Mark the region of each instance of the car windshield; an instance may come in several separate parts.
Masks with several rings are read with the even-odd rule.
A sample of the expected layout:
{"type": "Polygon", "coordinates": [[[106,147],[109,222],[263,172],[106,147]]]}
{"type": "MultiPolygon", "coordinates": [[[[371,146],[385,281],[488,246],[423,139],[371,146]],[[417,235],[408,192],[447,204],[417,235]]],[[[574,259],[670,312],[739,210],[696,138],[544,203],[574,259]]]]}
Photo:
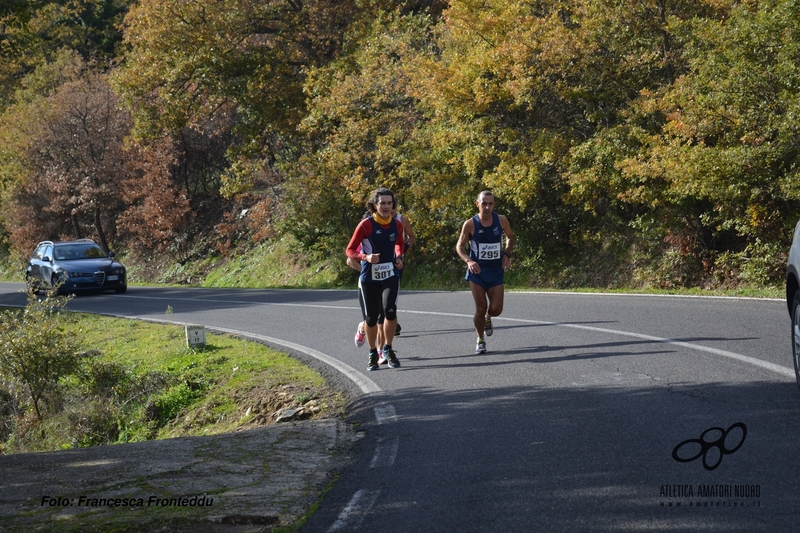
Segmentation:
{"type": "Polygon", "coordinates": [[[57,246],[54,252],[55,260],[73,260],[93,258],[103,258],[107,256],[101,247],[95,244],[72,244],[74,245],[57,246]]]}

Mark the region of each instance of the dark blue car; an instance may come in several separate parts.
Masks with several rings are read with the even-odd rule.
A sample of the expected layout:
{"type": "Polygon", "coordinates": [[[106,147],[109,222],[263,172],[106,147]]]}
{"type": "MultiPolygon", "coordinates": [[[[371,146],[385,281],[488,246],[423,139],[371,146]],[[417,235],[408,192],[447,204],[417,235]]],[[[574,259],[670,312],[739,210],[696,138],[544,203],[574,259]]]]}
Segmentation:
{"type": "Polygon", "coordinates": [[[74,293],[79,292],[113,290],[117,293],[124,293],[127,289],[126,268],[114,259],[114,252],[106,253],[100,246],[90,239],[82,239],[75,241],[65,241],[61,242],[43,241],[38,244],[27,263],[26,282],[35,290],[59,287],[59,293],[74,293]]]}

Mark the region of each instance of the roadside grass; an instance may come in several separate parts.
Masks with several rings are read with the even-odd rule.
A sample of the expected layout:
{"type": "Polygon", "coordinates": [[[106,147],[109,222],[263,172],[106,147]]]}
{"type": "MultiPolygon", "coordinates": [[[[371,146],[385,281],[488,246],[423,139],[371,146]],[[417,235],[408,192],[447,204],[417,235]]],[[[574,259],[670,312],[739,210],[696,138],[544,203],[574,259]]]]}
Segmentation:
{"type": "Polygon", "coordinates": [[[289,236],[258,245],[249,250],[226,261],[221,262],[207,274],[202,283],[202,287],[271,288],[306,288],[313,289],[337,287],[341,286],[340,275],[344,267],[344,252],[340,264],[333,265],[298,252],[300,247],[294,238],[289,236]]]}
{"type": "MultiPolygon", "coordinates": [[[[207,274],[201,285],[205,287],[330,289],[336,288],[355,289],[357,285],[357,273],[345,265],[344,257],[324,260],[297,254],[299,246],[292,236],[287,236],[279,240],[257,246],[243,254],[226,261],[219,261],[207,274]]],[[[506,277],[506,289],[513,291],[589,292],[747,297],[762,298],[785,298],[784,289],[777,286],[767,287],[742,284],[735,288],[717,289],[676,287],[668,289],[632,287],[607,288],[599,287],[572,287],[530,284],[528,271],[514,267],[506,277]]],[[[470,290],[464,278],[465,269],[454,259],[453,266],[443,267],[413,261],[413,255],[401,282],[401,290],[470,290]]]]}
{"type": "MultiPolygon", "coordinates": [[[[345,265],[344,253],[335,257],[320,257],[300,251],[302,247],[292,235],[287,235],[238,251],[228,259],[217,255],[183,264],[152,260],[140,261],[123,257],[122,261],[129,268],[129,286],[194,286],[224,288],[351,289],[357,288],[357,273],[345,265]]],[[[685,287],[678,284],[669,284],[669,288],[659,288],[658,280],[632,282],[630,275],[623,273],[617,276],[589,275],[600,267],[595,263],[586,266],[585,271],[572,267],[565,273],[554,267],[552,272],[544,270],[535,257],[528,260],[518,259],[506,276],[506,289],[516,291],[593,292],[770,298],[785,298],[785,290],[781,285],[764,286],[741,278],[725,286],[712,283],[696,287],[685,287]]],[[[469,290],[468,284],[464,280],[464,267],[453,254],[452,261],[436,265],[416,260],[412,249],[401,285],[402,290],[469,290]]],[[[15,261],[7,256],[0,258],[0,281],[23,281],[24,261],[15,261]]],[[[604,261],[601,270],[612,271],[616,268],[604,261]]]]}
{"type": "Polygon", "coordinates": [[[345,400],[341,393],[330,388],[320,374],[295,359],[257,343],[222,335],[207,334],[207,344],[201,349],[187,348],[184,327],[84,314],[69,315],[64,325],[65,331],[78,341],[82,354],[80,370],[60,380],[46,399],[46,413],[41,421],[35,418],[22,400],[6,394],[2,423],[11,429],[0,449],[0,453],[20,453],[74,448],[194,435],[209,435],[266,425],[274,422],[276,413],[288,407],[302,408],[299,418],[343,416],[345,400]]]}

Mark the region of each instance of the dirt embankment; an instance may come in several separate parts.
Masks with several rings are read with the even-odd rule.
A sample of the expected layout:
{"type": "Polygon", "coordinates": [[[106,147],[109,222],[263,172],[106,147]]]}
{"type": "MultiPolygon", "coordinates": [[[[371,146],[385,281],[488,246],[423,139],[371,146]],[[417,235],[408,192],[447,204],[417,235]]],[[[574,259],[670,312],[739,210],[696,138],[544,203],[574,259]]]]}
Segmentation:
{"type": "Polygon", "coordinates": [[[274,527],[291,524],[304,515],[336,472],[349,460],[354,434],[346,422],[333,418],[275,424],[234,433],[204,437],[183,437],[173,439],[34,454],[23,454],[0,457],[0,532],[46,531],[75,532],[103,531],[170,532],[197,531],[242,532],[269,531],[274,527]]]}

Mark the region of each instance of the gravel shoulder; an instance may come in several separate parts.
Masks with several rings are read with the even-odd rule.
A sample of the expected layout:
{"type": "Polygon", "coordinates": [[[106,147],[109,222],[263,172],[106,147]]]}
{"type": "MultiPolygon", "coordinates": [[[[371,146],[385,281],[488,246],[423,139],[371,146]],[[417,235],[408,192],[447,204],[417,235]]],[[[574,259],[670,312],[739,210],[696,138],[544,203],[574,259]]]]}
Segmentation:
{"type": "Polygon", "coordinates": [[[309,512],[342,468],[350,461],[355,432],[345,421],[336,418],[281,423],[233,433],[202,437],[189,437],[41,453],[0,456],[0,532],[44,531],[169,532],[199,531],[240,533],[269,531],[296,523],[309,512]]]}

